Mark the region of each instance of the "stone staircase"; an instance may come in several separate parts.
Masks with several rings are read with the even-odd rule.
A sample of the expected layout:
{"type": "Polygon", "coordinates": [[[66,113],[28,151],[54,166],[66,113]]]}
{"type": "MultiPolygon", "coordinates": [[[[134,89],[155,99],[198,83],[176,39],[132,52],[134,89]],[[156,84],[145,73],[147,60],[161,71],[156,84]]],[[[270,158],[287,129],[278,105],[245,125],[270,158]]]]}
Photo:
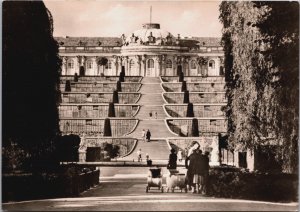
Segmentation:
{"type": "Polygon", "coordinates": [[[170,132],[167,127],[165,123],[165,119],[166,115],[163,109],[163,104],[165,103],[162,97],[162,93],[163,91],[160,84],[161,82],[158,77],[144,77],[142,81],[142,86],[140,91],[142,95],[138,103],[141,107],[136,117],[140,120],[136,129],[130,134],[126,136],[130,137],[134,137],[139,139],[137,144],[133,152],[129,155],[121,159],[125,161],[137,161],[137,156],[136,151],[141,148],[143,160],[145,160],[146,153],[148,153],[151,159],[154,161],[160,160],[167,161],[170,151],[167,143],[165,139],[169,137],[176,137],[176,135],[170,132]],[[140,140],[143,128],[146,132],[149,129],[151,133],[151,141],[147,142],[140,140]],[[152,113],[152,117],[148,116],[151,111],[152,113]],[[156,111],[157,117],[155,114],[156,111]]]}
{"type": "Polygon", "coordinates": [[[165,140],[151,140],[151,142],[147,142],[140,140],[139,140],[137,145],[134,151],[129,155],[120,159],[117,160],[120,161],[137,161],[137,152],[140,148],[141,149],[142,155],[142,161],[145,161],[146,159],[146,153],[148,153],[151,160],[168,160],[169,155],[170,151],[168,146],[165,140]]]}

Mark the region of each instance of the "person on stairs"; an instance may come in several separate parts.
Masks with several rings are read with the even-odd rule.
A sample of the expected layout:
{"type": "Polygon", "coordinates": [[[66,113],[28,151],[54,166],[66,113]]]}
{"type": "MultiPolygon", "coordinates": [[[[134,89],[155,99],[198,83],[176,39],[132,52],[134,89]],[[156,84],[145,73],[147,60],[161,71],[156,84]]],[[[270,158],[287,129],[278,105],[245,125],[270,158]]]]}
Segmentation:
{"type": "Polygon", "coordinates": [[[150,130],[148,129],[146,133],[146,136],[147,142],[150,142],[151,134],[150,130]]]}
{"type": "Polygon", "coordinates": [[[142,131],[142,136],[141,136],[143,141],[145,142],[146,140],[146,133],[144,129],[142,131]]]}
{"type": "Polygon", "coordinates": [[[137,152],[138,162],[142,162],[142,152],[140,148],[137,152]]]}
{"type": "Polygon", "coordinates": [[[171,150],[171,154],[169,156],[169,163],[168,161],[167,169],[175,169],[176,171],[177,165],[177,156],[175,152],[175,149],[172,148],[171,150]]]}

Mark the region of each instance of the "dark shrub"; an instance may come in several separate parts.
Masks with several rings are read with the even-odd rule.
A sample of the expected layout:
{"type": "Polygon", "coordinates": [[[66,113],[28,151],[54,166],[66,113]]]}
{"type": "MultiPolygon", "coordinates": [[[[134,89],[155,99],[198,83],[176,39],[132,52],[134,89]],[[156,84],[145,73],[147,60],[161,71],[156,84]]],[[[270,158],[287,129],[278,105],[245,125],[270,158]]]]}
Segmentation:
{"type": "Polygon", "coordinates": [[[113,93],[113,103],[119,103],[118,91],[114,90],[113,93]]]}
{"type": "Polygon", "coordinates": [[[114,103],[109,103],[108,113],[108,117],[115,117],[116,116],[115,113],[114,103]]]}
{"type": "Polygon", "coordinates": [[[85,76],[85,70],[84,66],[80,66],[79,76],[82,77],[80,76],[85,76]]]}
{"type": "Polygon", "coordinates": [[[58,138],[57,149],[57,151],[59,158],[60,161],[73,162],[75,162],[79,160],[78,155],[78,150],[81,138],[77,135],[71,134],[69,135],[61,136],[59,140],[58,138]]]}
{"type": "Polygon", "coordinates": [[[179,82],[183,82],[184,80],[184,73],[181,71],[179,75],[179,82]]]}
{"type": "Polygon", "coordinates": [[[180,74],[182,71],[182,67],[183,66],[179,65],[177,67],[177,76],[180,76],[180,74]]]}
{"type": "Polygon", "coordinates": [[[74,76],[74,82],[78,82],[78,80],[79,78],[77,73],[75,73],[74,76]]]}
{"type": "Polygon", "coordinates": [[[187,113],[186,117],[194,117],[193,104],[194,103],[188,103],[187,109],[187,113]]]}
{"type": "Polygon", "coordinates": [[[187,88],[186,81],[183,81],[182,84],[181,91],[183,92],[187,90],[187,88]]]}
{"type": "Polygon", "coordinates": [[[110,119],[106,118],[104,122],[104,128],[103,133],[104,131],[103,135],[106,136],[112,136],[111,128],[110,119]]]}
{"type": "Polygon", "coordinates": [[[66,80],[65,89],[66,92],[71,92],[71,85],[70,80],[66,80]]]}
{"type": "Polygon", "coordinates": [[[183,103],[189,103],[189,91],[185,90],[187,91],[184,91],[184,94],[183,103]]]}
{"type": "Polygon", "coordinates": [[[190,136],[194,137],[198,137],[199,135],[198,120],[199,119],[193,118],[192,120],[191,135],[190,136]]]}
{"type": "Polygon", "coordinates": [[[109,154],[107,155],[111,158],[114,158],[118,156],[119,154],[119,149],[120,149],[118,145],[114,145],[112,144],[106,143],[104,147],[104,150],[109,154]]]}
{"type": "Polygon", "coordinates": [[[121,83],[122,82],[118,81],[117,82],[116,88],[118,92],[121,92],[122,90],[121,83]]]}

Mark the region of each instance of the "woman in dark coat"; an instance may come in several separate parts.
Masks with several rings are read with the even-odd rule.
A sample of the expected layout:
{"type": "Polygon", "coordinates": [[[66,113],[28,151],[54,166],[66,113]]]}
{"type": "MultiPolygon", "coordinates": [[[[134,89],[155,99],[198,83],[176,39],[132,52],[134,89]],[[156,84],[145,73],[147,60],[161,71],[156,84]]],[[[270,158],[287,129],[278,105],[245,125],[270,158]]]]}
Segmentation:
{"type": "Polygon", "coordinates": [[[169,160],[168,164],[167,169],[176,169],[177,167],[177,156],[174,149],[171,149],[171,154],[169,156],[169,160]]]}

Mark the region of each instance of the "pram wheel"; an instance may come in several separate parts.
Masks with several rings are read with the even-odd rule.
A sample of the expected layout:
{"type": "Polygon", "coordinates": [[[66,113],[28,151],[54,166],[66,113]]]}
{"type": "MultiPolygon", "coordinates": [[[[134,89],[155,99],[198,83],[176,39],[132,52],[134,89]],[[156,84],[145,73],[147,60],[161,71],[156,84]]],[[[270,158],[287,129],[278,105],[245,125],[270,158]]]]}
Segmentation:
{"type": "Polygon", "coordinates": [[[146,193],[148,193],[149,188],[150,187],[146,186],[146,193]]]}

